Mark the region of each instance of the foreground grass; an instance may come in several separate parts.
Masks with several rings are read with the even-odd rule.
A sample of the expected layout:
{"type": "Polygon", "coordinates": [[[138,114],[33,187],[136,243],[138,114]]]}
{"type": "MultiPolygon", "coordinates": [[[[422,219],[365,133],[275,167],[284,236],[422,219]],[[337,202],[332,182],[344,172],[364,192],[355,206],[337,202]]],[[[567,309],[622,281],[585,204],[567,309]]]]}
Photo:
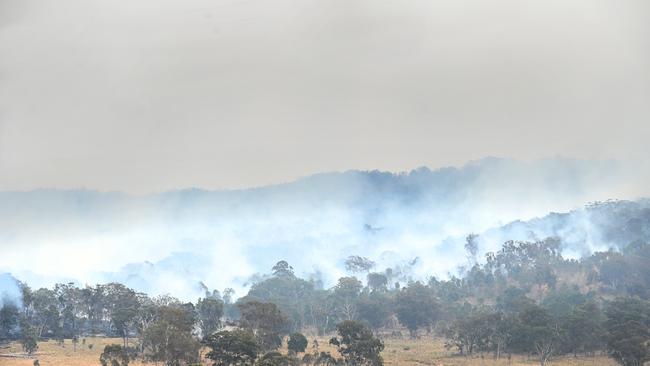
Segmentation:
{"type": "MultiPolygon", "coordinates": [[[[453,351],[447,350],[444,346],[444,341],[440,339],[433,340],[429,338],[416,339],[418,340],[404,339],[385,339],[385,348],[382,354],[385,365],[390,366],[454,366],[458,365],[475,366],[500,366],[539,365],[539,362],[534,359],[527,360],[525,356],[513,355],[510,361],[505,357],[495,361],[491,354],[487,354],[482,358],[478,356],[470,358],[455,355],[453,351]]],[[[559,357],[547,362],[547,366],[577,366],[581,365],[608,366],[617,366],[614,361],[606,357],[600,356],[596,357],[559,357]]],[[[335,353],[335,349],[328,344],[328,338],[318,338],[320,350],[335,353]]],[[[310,338],[310,347],[313,339],[310,338]]]]}
{"type": "MultiPolygon", "coordinates": [[[[70,339],[65,340],[64,347],[59,346],[56,341],[39,342],[37,351],[32,358],[10,358],[0,357],[0,366],[33,366],[34,360],[38,359],[41,366],[83,366],[100,365],[99,358],[103,350],[105,345],[117,343],[121,344],[122,340],[118,338],[92,338],[88,337],[83,345],[80,340],[74,352],[72,343],[70,339]],[[92,344],[92,348],[88,347],[92,344]]],[[[12,343],[9,349],[4,349],[0,350],[0,354],[15,353],[22,353],[21,346],[17,343],[12,343]]],[[[140,362],[136,361],[129,364],[135,366],[139,366],[144,365],[140,362]]]]}
{"type": "MultiPolygon", "coordinates": [[[[385,339],[386,348],[382,353],[386,366],[454,366],[458,365],[477,366],[499,366],[538,365],[537,361],[533,359],[528,360],[522,356],[513,356],[509,363],[506,357],[495,361],[491,356],[468,358],[457,356],[445,349],[442,340],[421,339],[417,340],[401,339],[385,339]]],[[[33,358],[10,358],[0,357],[0,366],[32,366],[35,359],[39,360],[41,366],[89,366],[100,365],[99,357],[105,345],[116,343],[120,344],[122,339],[100,338],[86,338],[85,344],[79,343],[75,352],[71,340],[66,340],[63,348],[54,341],[40,342],[38,351],[33,358]],[[87,347],[92,344],[92,348],[87,347]]],[[[599,356],[597,357],[581,357],[577,358],[569,357],[556,358],[548,362],[548,366],[577,366],[581,365],[610,366],[616,365],[612,360],[606,357],[599,356]]],[[[335,353],[335,349],[328,344],[328,338],[318,337],[318,351],[327,351],[335,353]]],[[[0,354],[15,353],[21,353],[20,344],[12,343],[9,348],[0,350],[0,354]]],[[[313,338],[309,337],[308,352],[315,351],[313,338]]],[[[146,365],[139,361],[134,361],[129,365],[138,366],[146,365]]]]}

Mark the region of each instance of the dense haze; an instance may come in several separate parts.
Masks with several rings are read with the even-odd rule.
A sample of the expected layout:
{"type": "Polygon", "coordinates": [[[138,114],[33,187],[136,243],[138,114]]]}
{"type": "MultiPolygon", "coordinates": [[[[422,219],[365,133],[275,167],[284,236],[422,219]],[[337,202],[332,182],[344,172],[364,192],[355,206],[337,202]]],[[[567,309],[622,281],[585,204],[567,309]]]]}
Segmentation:
{"type": "MultiPolygon", "coordinates": [[[[650,10],[647,0],[499,1],[282,0],[271,3],[258,0],[131,0],[0,0],[0,269],[36,286],[66,280],[91,283],[118,280],[140,290],[193,297],[201,280],[210,288],[236,287],[240,295],[254,274],[266,273],[275,261],[286,258],[301,275],[320,276],[327,287],[343,272],[342,260],[350,254],[371,257],[381,267],[402,267],[407,277],[444,276],[465,262],[462,243],[469,232],[480,233],[509,223],[577,209],[594,200],[636,199],[650,195],[647,138],[650,134],[650,10]]],[[[556,234],[573,238],[566,254],[574,256],[616,244],[603,239],[587,214],[576,213],[572,229],[538,228],[538,236],[556,234]]],[[[499,232],[481,242],[481,252],[499,248],[502,240],[530,236],[527,230],[499,232]]]]}
{"type": "MultiPolygon", "coordinates": [[[[286,259],[302,276],[319,275],[328,288],[344,273],[343,262],[348,255],[364,255],[376,261],[379,269],[390,267],[403,270],[405,278],[424,278],[434,275],[444,278],[466,262],[463,246],[465,236],[470,233],[481,233],[508,223],[581,208],[588,202],[611,199],[635,199],[644,195],[646,186],[636,172],[617,162],[550,159],[529,162],[492,158],[469,163],[461,168],[446,168],[434,171],[424,168],[401,174],[353,171],[315,175],[292,183],[246,190],[212,191],[193,189],[137,196],[114,192],[44,190],[0,193],[1,246],[5,249],[0,259],[0,269],[34,285],[70,280],[86,283],[119,281],[140,290],[155,294],[169,292],[190,299],[201,293],[200,280],[210,288],[234,287],[240,291],[249,284],[252,274],[267,273],[276,261],[286,259]]],[[[529,227],[510,226],[482,235],[479,253],[498,249],[508,239],[533,240],[558,235],[566,241],[566,255],[576,256],[625,244],[599,235],[603,222],[593,223],[590,214],[579,211],[567,218],[547,220],[529,227]]]]}
{"type": "Polygon", "coordinates": [[[491,155],[533,159],[562,155],[576,158],[645,159],[650,128],[650,4],[644,0],[524,0],[471,1],[313,0],[247,1],[239,0],[0,0],[0,189],[79,188],[145,193],[193,187],[209,189],[241,188],[286,182],[316,173],[351,169],[396,171],[455,165],[491,155]]]}
{"type": "Polygon", "coordinates": [[[41,365],[100,364],[373,366],[459,364],[546,363],[637,366],[650,361],[650,1],[644,0],[182,0],[0,0],[0,363],[41,365]]]}

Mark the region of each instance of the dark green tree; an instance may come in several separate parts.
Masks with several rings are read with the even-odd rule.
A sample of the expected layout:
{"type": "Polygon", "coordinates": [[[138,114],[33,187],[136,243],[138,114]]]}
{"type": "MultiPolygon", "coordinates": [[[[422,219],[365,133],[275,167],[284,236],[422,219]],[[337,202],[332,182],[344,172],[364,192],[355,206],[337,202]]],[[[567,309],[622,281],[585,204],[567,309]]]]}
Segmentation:
{"type": "Polygon", "coordinates": [[[276,351],[272,351],[265,354],[256,361],[256,366],[285,366],[298,365],[299,361],[289,356],[280,353],[276,351]]]}
{"type": "Polygon", "coordinates": [[[289,276],[290,277],[294,276],[293,267],[289,265],[290,264],[286,261],[282,260],[282,261],[277,262],[272,268],[273,275],[277,277],[289,276]]]}
{"type": "Polygon", "coordinates": [[[38,336],[36,330],[28,323],[26,319],[23,319],[20,324],[21,328],[21,332],[20,341],[22,347],[24,351],[30,355],[34,353],[38,348],[38,336]]]}
{"type": "Polygon", "coordinates": [[[299,329],[305,326],[305,322],[307,317],[307,308],[314,293],[314,286],[312,282],[299,278],[288,272],[284,265],[279,267],[276,265],[273,276],[252,285],[250,290],[247,295],[239,300],[239,303],[243,303],[253,301],[274,303],[283,313],[289,317],[292,329],[299,329]]]}
{"type": "Polygon", "coordinates": [[[238,305],[241,316],[240,323],[242,327],[250,329],[253,333],[259,346],[264,350],[274,350],[281,346],[283,336],[289,333],[289,323],[288,319],[278,308],[274,303],[263,303],[255,301],[251,301],[238,305]]]}
{"type": "Polygon", "coordinates": [[[413,282],[399,292],[396,297],[395,302],[395,310],[400,323],[408,328],[412,337],[416,337],[418,328],[432,325],[436,320],[439,314],[438,305],[430,288],[418,282],[413,282]]]}
{"type": "Polygon", "coordinates": [[[491,345],[492,337],[495,330],[492,315],[487,309],[474,309],[468,314],[457,318],[445,331],[445,335],[448,340],[447,347],[455,346],[462,355],[471,355],[476,351],[487,351],[491,345]]]}
{"type": "Polygon", "coordinates": [[[204,340],[204,344],[211,349],[207,354],[206,357],[214,362],[213,366],[246,366],[254,364],[258,354],[259,348],[251,331],[238,329],[231,331],[222,331],[209,335],[204,340]]]}
{"type": "Polygon", "coordinates": [[[304,352],[308,344],[307,338],[303,334],[299,333],[292,333],[289,337],[287,344],[288,350],[294,353],[300,353],[304,352]]]}
{"type": "Polygon", "coordinates": [[[115,344],[105,346],[103,351],[100,356],[99,360],[102,366],[127,366],[131,360],[131,358],[128,350],[121,345],[115,344]]]}
{"type": "Polygon", "coordinates": [[[358,318],[366,323],[375,331],[384,326],[388,320],[392,313],[391,305],[391,301],[389,297],[383,293],[379,292],[374,292],[370,293],[365,293],[360,296],[357,302],[357,306],[358,318]]]}
{"type": "Polygon", "coordinates": [[[383,360],[380,354],[385,347],[382,341],[374,337],[372,331],[359,322],[355,321],[344,321],[336,325],[338,336],[330,339],[330,344],[335,345],[347,365],[356,366],[383,366],[383,360]]]}
{"type": "Polygon", "coordinates": [[[379,273],[369,273],[367,276],[367,285],[372,292],[383,292],[387,291],[388,280],[385,274],[379,273]]]}
{"type": "Polygon", "coordinates": [[[20,316],[20,310],[16,304],[7,299],[4,302],[0,310],[0,339],[8,339],[13,338],[18,327],[20,316]]]}
{"type": "Polygon", "coordinates": [[[559,326],[557,320],[552,317],[546,309],[534,304],[529,304],[524,306],[519,314],[514,332],[516,341],[515,346],[518,350],[531,354],[536,354],[541,366],[544,366],[551,356],[553,356],[560,348],[562,339],[559,326]]]}
{"type": "Polygon", "coordinates": [[[338,359],[333,356],[332,356],[330,352],[320,352],[316,358],[314,362],[314,366],[336,366],[342,363],[344,361],[338,359]]]}
{"type": "Polygon", "coordinates": [[[587,353],[592,354],[599,350],[604,349],[607,333],[605,329],[605,317],[598,305],[593,301],[589,301],[574,307],[570,314],[563,318],[562,325],[564,332],[563,347],[566,352],[574,353],[574,356],[580,353],[587,353]]]}
{"type": "Polygon", "coordinates": [[[638,299],[630,298],[618,298],[610,303],[606,310],[606,314],[607,318],[606,325],[609,335],[607,339],[607,347],[611,356],[619,363],[624,366],[641,366],[646,362],[650,360],[650,305],[646,302],[638,299]]]}

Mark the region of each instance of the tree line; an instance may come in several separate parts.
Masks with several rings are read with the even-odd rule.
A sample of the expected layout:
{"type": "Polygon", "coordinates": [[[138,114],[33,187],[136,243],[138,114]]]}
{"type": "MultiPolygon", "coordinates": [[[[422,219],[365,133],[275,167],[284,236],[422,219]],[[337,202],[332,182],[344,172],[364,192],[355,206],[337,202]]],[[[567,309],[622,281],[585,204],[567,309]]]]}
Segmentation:
{"type": "Polygon", "coordinates": [[[560,240],[553,238],[532,242],[507,241],[499,251],[487,254],[484,261],[477,260],[477,236],[469,235],[466,242],[468,264],[457,275],[444,280],[432,277],[426,281],[415,281],[400,275],[398,268],[377,270],[375,263],[365,257],[351,256],[344,263],[350,275],[339,279],[334,287],[326,289],[319,280],[298,278],[289,263],[280,260],[267,275],[258,277],[246,295],[235,301],[233,291],[207,291],[197,302],[183,302],[171,296],[150,297],[118,283],[81,287],[70,284],[56,284],[54,288],[33,290],[26,284],[21,284],[22,295],[19,302],[5,301],[0,311],[0,339],[20,341],[27,352],[34,352],[42,339],[55,339],[63,345],[68,338],[75,349],[84,336],[101,335],[122,338],[121,344],[108,346],[102,355],[102,364],[121,365],[136,357],[169,365],[193,364],[206,357],[218,365],[278,364],[381,365],[382,338],[391,337],[444,337],[448,348],[460,355],[502,358],[518,353],[537,358],[542,366],[552,357],[560,355],[584,356],[605,353],[624,366],[639,366],[650,359],[650,243],[633,242],[620,251],[598,252],[579,260],[562,258],[560,240]],[[303,334],[337,334],[330,341],[339,351],[339,358],[316,349],[306,353],[307,341],[303,334]],[[283,355],[276,351],[286,341],[291,354],[283,355]]]}

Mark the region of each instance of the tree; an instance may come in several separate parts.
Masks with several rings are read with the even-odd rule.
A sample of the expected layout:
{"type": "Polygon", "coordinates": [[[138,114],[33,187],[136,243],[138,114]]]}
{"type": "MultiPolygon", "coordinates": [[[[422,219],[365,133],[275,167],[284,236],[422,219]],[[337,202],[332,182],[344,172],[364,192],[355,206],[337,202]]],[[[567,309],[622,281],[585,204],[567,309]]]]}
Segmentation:
{"type": "Polygon", "coordinates": [[[357,305],[359,319],[365,321],[375,331],[384,326],[391,315],[390,299],[383,293],[374,292],[369,294],[364,293],[358,298],[357,305]]]}
{"type": "Polygon", "coordinates": [[[45,288],[41,288],[33,293],[33,303],[34,311],[33,322],[38,336],[56,336],[61,333],[60,328],[60,320],[59,303],[53,291],[45,288]]]}
{"type": "Polygon", "coordinates": [[[458,317],[445,331],[445,335],[449,340],[447,347],[455,346],[462,355],[471,355],[477,350],[484,351],[488,349],[491,345],[492,336],[494,332],[492,313],[482,309],[476,310],[475,309],[465,316],[458,317]]]}
{"type": "Polygon", "coordinates": [[[490,341],[493,352],[494,350],[495,358],[499,359],[502,352],[506,352],[510,348],[513,338],[514,324],[516,323],[516,319],[511,315],[499,311],[495,311],[490,317],[490,321],[492,332],[490,341]]]}
{"type": "Polygon", "coordinates": [[[544,366],[546,362],[559,348],[561,339],[559,327],[555,319],[549,314],[547,310],[535,304],[528,304],[522,310],[518,317],[517,327],[515,331],[518,349],[530,353],[536,353],[541,366],[544,366]]]}
{"type": "Polygon", "coordinates": [[[252,330],[258,344],[263,350],[275,350],[282,344],[282,336],[288,333],[289,328],[288,319],[273,303],[263,303],[255,301],[251,301],[238,305],[241,315],[240,323],[242,327],[252,330]]]}
{"type": "Polygon", "coordinates": [[[157,310],[155,319],[151,325],[146,329],[142,335],[142,342],[146,357],[155,362],[163,362],[167,365],[173,366],[180,365],[181,362],[194,362],[198,359],[198,355],[200,344],[192,336],[192,331],[195,323],[194,314],[194,309],[186,305],[171,304],[159,306],[157,310]]]}
{"type": "Polygon", "coordinates": [[[380,354],[384,347],[383,342],[375,337],[370,329],[366,328],[362,323],[355,321],[344,321],[336,325],[338,336],[330,339],[330,343],[336,346],[347,365],[356,366],[383,366],[383,360],[380,354]]]}
{"type": "Polygon", "coordinates": [[[0,339],[7,338],[12,338],[17,328],[20,316],[20,312],[18,306],[9,300],[5,300],[0,310],[0,339]]]}
{"type": "Polygon", "coordinates": [[[314,362],[314,366],[336,366],[343,362],[340,362],[339,360],[332,356],[330,352],[320,352],[320,353],[314,362]]]}
{"type": "Polygon", "coordinates": [[[388,280],[385,274],[379,273],[369,273],[367,276],[367,284],[371,291],[376,292],[385,292],[387,289],[388,280]]]}
{"type": "Polygon", "coordinates": [[[223,315],[224,306],[223,301],[212,298],[208,298],[204,299],[199,299],[196,307],[199,326],[204,337],[211,334],[218,330],[221,326],[221,318],[223,315]]]}
{"type": "Polygon", "coordinates": [[[224,303],[224,316],[228,319],[237,319],[239,316],[238,308],[233,301],[235,294],[235,290],[231,288],[226,288],[223,292],[222,298],[224,303]]]}
{"type": "Polygon", "coordinates": [[[334,295],[341,298],[354,298],[358,297],[363,287],[362,283],[355,277],[343,277],[339,279],[337,284],[334,288],[334,295]]]}
{"type": "Polygon", "coordinates": [[[87,331],[91,334],[96,334],[100,332],[105,333],[110,333],[106,330],[102,331],[102,327],[104,326],[105,322],[104,323],[106,309],[105,286],[103,285],[97,285],[94,287],[87,286],[80,291],[81,303],[84,312],[87,316],[87,320],[86,322],[88,326],[87,331]]]}
{"type": "Polygon", "coordinates": [[[589,299],[589,296],[582,294],[577,286],[569,287],[564,287],[564,286],[550,292],[544,299],[541,304],[548,309],[549,313],[556,318],[563,318],[568,317],[575,308],[586,303],[589,299]]]}
{"type": "Polygon", "coordinates": [[[24,351],[30,355],[32,355],[38,348],[38,336],[36,332],[32,326],[24,319],[21,323],[21,335],[20,342],[24,351]]]}
{"type": "Polygon", "coordinates": [[[210,360],[214,361],[213,366],[241,366],[252,365],[257,357],[259,347],[256,342],[253,333],[249,330],[243,330],[240,329],[231,331],[221,331],[210,335],[205,338],[203,343],[211,349],[206,356],[210,360]]]}
{"type": "Polygon", "coordinates": [[[606,310],[606,314],[607,318],[606,325],[609,335],[607,342],[607,347],[610,355],[619,363],[624,366],[642,366],[645,362],[650,360],[650,305],[642,300],[631,298],[619,298],[611,302],[606,310]]]}
{"type": "Polygon", "coordinates": [[[521,288],[528,290],[534,285],[541,286],[547,286],[551,288],[555,286],[556,278],[555,270],[558,264],[562,263],[563,259],[561,255],[561,247],[559,239],[555,238],[548,238],[542,241],[532,242],[508,241],[504,243],[502,249],[495,254],[489,253],[487,257],[486,269],[494,276],[499,277],[504,277],[517,282],[521,288]]]}
{"type": "Polygon", "coordinates": [[[68,283],[64,284],[56,284],[54,288],[54,294],[57,300],[60,323],[59,333],[56,336],[62,341],[63,338],[73,338],[79,334],[82,328],[83,319],[81,290],[72,283],[68,283]]]}
{"type": "Polygon", "coordinates": [[[300,353],[304,352],[308,344],[307,338],[303,334],[299,333],[292,333],[289,337],[287,344],[288,350],[295,353],[300,353]]]}
{"type": "Polygon", "coordinates": [[[477,263],[478,245],[478,235],[473,233],[466,236],[466,241],[464,247],[467,253],[467,259],[471,266],[477,263]]]}
{"type": "Polygon", "coordinates": [[[375,265],[375,263],[366,257],[362,257],[357,255],[353,255],[348,257],[345,261],[345,268],[350,272],[356,273],[361,272],[369,272],[375,265]]]}
{"type": "Polygon", "coordinates": [[[357,303],[358,297],[363,287],[362,283],[355,277],[344,277],[339,278],[338,282],[334,289],[332,296],[336,305],[336,309],[339,314],[339,318],[345,320],[354,320],[357,316],[357,303]]]}
{"type": "Polygon", "coordinates": [[[396,313],[400,323],[408,328],[412,337],[416,337],[418,328],[431,325],[437,319],[438,313],[438,305],[431,290],[419,282],[413,282],[399,292],[396,297],[395,304],[396,313]]]}
{"type": "Polygon", "coordinates": [[[128,348],[128,338],[131,327],[134,325],[140,304],[136,292],[119,283],[110,283],[104,286],[104,305],[108,311],[111,322],[115,330],[123,339],[123,346],[128,348]]]}
{"type": "Polygon", "coordinates": [[[570,314],[564,318],[563,325],[565,336],[564,335],[563,345],[567,352],[571,352],[575,355],[580,352],[585,353],[592,353],[604,347],[607,334],[604,325],[605,321],[604,316],[597,304],[593,300],[574,307],[570,314]]]}
{"type": "Polygon", "coordinates": [[[281,275],[275,275],[252,285],[247,295],[240,300],[241,303],[251,301],[268,302],[276,304],[281,311],[291,319],[292,323],[292,329],[299,329],[305,326],[306,314],[308,303],[313,296],[314,290],[314,284],[311,282],[286,273],[281,275]]]}
{"type": "Polygon", "coordinates": [[[128,366],[131,358],[128,350],[121,345],[115,344],[105,346],[99,360],[102,366],[128,366]]]}
{"type": "Polygon", "coordinates": [[[286,355],[284,355],[276,351],[272,351],[274,352],[269,352],[262,356],[256,363],[257,366],[285,366],[296,365],[298,364],[298,360],[292,358],[286,355]]]}
{"type": "Polygon", "coordinates": [[[514,314],[518,313],[525,307],[533,303],[533,301],[525,296],[526,291],[518,288],[512,287],[508,287],[504,292],[497,296],[496,303],[496,308],[501,311],[507,314],[514,314]]]}
{"type": "Polygon", "coordinates": [[[287,261],[282,260],[278,262],[272,267],[273,275],[278,277],[289,276],[294,276],[293,267],[289,265],[287,261]]]}

